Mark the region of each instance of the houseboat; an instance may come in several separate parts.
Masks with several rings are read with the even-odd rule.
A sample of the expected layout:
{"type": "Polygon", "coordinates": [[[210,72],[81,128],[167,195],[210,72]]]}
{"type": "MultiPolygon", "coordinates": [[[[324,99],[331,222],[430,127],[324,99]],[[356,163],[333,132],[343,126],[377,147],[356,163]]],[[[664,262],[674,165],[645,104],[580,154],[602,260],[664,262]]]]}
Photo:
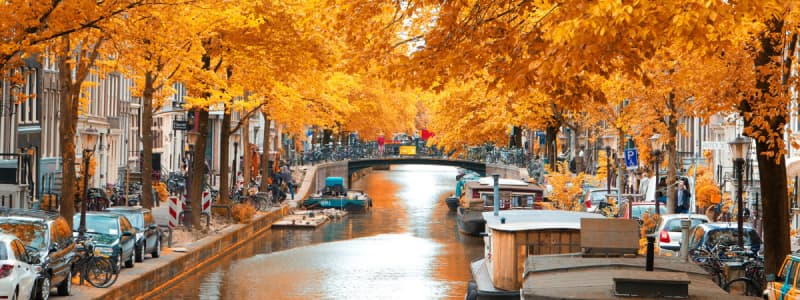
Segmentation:
{"type": "Polygon", "coordinates": [[[466,182],[474,181],[478,181],[480,179],[480,175],[472,171],[465,170],[459,169],[459,174],[456,178],[456,188],[453,195],[452,195],[444,200],[450,211],[456,211],[459,206],[459,200],[464,193],[465,186],[466,182]],[[457,186],[462,183],[461,189],[457,186]]]}
{"type": "MultiPolygon", "coordinates": [[[[459,206],[457,209],[457,226],[461,232],[469,235],[480,236],[484,231],[486,222],[484,219],[483,212],[494,210],[494,187],[493,178],[489,177],[483,177],[476,181],[470,181],[466,182],[464,195],[459,199],[459,206]]],[[[540,185],[523,181],[522,180],[501,178],[498,183],[499,187],[499,210],[521,210],[542,209],[544,189],[540,185]]]]}
{"type": "Polygon", "coordinates": [[[308,209],[325,209],[330,208],[343,209],[351,211],[356,211],[360,210],[365,211],[369,209],[372,205],[371,199],[364,191],[348,190],[344,187],[344,179],[341,177],[327,177],[325,180],[325,187],[319,191],[303,201],[303,206],[308,209]]]}
{"type": "Polygon", "coordinates": [[[555,210],[507,210],[499,212],[497,216],[492,212],[481,213],[486,221],[485,252],[483,257],[472,262],[470,266],[473,278],[468,287],[466,299],[519,299],[526,259],[529,255],[576,254],[581,252],[580,235],[581,219],[605,219],[601,214],[555,210]]]}

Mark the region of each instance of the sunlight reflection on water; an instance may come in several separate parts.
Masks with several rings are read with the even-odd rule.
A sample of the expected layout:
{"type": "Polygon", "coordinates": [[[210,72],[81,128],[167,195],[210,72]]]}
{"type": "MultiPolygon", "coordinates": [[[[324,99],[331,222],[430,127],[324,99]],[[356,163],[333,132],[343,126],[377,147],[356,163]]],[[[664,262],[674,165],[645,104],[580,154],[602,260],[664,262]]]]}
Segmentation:
{"type": "Polygon", "coordinates": [[[355,188],[361,188],[369,182],[368,191],[375,200],[373,209],[369,213],[352,214],[343,220],[331,222],[315,230],[274,229],[246,244],[220,262],[185,280],[161,297],[165,299],[463,299],[467,283],[471,278],[468,265],[471,260],[482,255],[482,239],[460,235],[455,225],[455,216],[441,201],[441,195],[452,192],[456,170],[450,167],[408,165],[395,167],[390,171],[375,172],[366,179],[355,184],[355,188]]]}

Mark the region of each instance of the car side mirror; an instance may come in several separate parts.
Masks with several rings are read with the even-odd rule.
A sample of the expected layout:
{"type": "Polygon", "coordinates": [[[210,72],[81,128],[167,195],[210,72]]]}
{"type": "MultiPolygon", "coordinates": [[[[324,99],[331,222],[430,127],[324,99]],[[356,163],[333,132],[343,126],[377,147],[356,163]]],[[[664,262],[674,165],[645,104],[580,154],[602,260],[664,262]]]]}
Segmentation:
{"type": "Polygon", "coordinates": [[[37,265],[41,263],[41,260],[39,256],[37,255],[30,255],[29,253],[28,258],[28,263],[30,264],[37,265]]]}
{"type": "Polygon", "coordinates": [[[773,282],[777,281],[778,278],[777,277],[775,274],[767,274],[765,277],[767,282],[773,282]]]}
{"type": "Polygon", "coordinates": [[[147,227],[152,230],[155,230],[159,227],[155,224],[152,224],[147,227]]]}
{"type": "Polygon", "coordinates": [[[127,237],[133,236],[133,233],[129,231],[124,231],[122,234],[122,236],[127,237]]]}

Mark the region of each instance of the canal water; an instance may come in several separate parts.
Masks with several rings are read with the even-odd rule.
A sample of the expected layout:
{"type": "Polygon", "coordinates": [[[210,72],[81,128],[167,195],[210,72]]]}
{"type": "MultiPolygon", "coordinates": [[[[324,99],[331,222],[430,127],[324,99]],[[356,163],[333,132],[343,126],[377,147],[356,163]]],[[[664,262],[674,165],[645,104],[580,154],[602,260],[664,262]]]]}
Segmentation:
{"type": "Polygon", "coordinates": [[[373,199],[373,209],[366,213],[354,213],[343,219],[329,223],[315,230],[273,229],[257,237],[220,261],[189,277],[161,295],[161,299],[463,299],[470,277],[469,262],[483,254],[483,239],[459,234],[455,222],[455,214],[449,211],[442,199],[454,189],[456,170],[451,167],[408,165],[394,167],[389,171],[377,171],[355,184],[354,188],[365,188],[373,199]]]}

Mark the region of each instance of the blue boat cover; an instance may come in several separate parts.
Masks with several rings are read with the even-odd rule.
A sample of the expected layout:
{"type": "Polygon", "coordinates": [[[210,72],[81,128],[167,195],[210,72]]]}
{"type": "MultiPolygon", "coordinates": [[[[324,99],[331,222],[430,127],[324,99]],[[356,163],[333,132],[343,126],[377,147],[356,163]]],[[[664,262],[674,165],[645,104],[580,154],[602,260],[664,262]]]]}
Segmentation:
{"type": "Polygon", "coordinates": [[[338,185],[343,187],[344,185],[344,181],[342,177],[327,177],[325,181],[325,186],[332,187],[338,185]]]}

